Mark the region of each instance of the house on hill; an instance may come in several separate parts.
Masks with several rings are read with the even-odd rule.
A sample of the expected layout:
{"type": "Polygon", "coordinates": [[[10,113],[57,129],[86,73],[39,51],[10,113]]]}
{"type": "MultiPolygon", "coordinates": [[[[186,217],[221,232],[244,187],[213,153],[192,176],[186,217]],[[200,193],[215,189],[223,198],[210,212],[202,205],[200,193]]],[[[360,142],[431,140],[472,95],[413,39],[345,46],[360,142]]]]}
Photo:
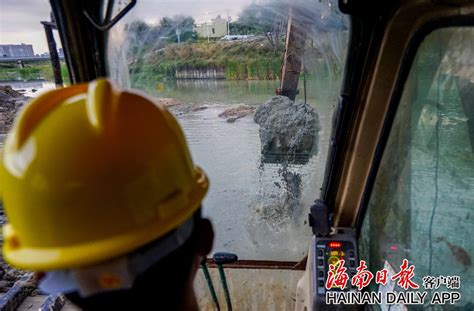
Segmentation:
{"type": "Polygon", "coordinates": [[[217,17],[207,22],[197,25],[194,30],[198,35],[199,37],[206,38],[220,38],[227,35],[228,27],[228,21],[219,15],[217,17]]]}

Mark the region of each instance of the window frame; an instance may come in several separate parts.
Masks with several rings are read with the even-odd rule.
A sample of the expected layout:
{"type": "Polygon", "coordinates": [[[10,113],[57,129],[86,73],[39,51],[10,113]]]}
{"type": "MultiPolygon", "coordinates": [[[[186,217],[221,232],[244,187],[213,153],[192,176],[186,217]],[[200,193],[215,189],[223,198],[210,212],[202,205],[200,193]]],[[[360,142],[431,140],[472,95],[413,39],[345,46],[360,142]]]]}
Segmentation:
{"type": "Polygon", "coordinates": [[[446,28],[457,27],[474,27],[474,17],[468,16],[453,16],[445,18],[440,18],[429,22],[420,27],[409,42],[401,60],[401,67],[394,86],[394,91],[390,99],[387,112],[383,123],[381,133],[375,149],[374,157],[371,165],[356,218],[356,223],[357,236],[360,235],[363,224],[368,208],[369,203],[380,166],[389,138],[405,86],[408,80],[409,74],[412,68],[418,51],[422,43],[428,35],[437,30],[446,28]]]}
{"type": "Polygon", "coordinates": [[[320,195],[321,200],[327,205],[331,214],[331,226],[338,228],[355,228],[360,234],[360,224],[367,206],[367,194],[370,194],[374,174],[377,170],[378,163],[376,156],[381,151],[380,143],[385,135],[381,134],[387,130],[386,118],[403,71],[402,66],[410,47],[423,30],[439,28],[443,25],[468,25],[474,23],[474,4],[456,0],[446,0],[434,2],[427,0],[383,3],[374,3],[370,12],[352,3],[340,3],[341,12],[351,15],[351,35],[344,80],[333,123],[328,160],[325,172],[324,183],[320,195]]]}

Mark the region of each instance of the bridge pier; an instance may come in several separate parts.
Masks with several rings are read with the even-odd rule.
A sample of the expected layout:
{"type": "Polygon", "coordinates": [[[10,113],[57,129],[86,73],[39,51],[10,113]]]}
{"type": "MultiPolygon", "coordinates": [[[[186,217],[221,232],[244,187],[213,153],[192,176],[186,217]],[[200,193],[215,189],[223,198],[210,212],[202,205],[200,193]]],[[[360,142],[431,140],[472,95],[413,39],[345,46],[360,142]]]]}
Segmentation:
{"type": "Polygon", "coordinates": [[[57,51],[56,44],[53,34],[53,28],[55,28],[55,24],[48,22],[40,22],[43,24],[48,44],[49,52],[55,81],[56,87],[63,87],[63,79],[62,79],[60,63],[59,56],[57,51]]]}

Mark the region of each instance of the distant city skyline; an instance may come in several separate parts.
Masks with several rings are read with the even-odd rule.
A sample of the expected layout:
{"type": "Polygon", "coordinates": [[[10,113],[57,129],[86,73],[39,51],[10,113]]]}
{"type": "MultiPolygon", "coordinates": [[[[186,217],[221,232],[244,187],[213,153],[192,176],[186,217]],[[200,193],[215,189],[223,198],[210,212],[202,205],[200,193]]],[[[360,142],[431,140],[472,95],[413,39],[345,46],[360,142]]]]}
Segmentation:
{"type": "MultiPolygon", "coordinates": [[[[48,52],[48,48],[43,27],[40,22],[44,20],[50,20],[50,5],[48,0],[0,0],[0,44],[32,44],[36,54],[40,54],[48,52]]],[[[198,1],[194,0],[138,0],[136,6],[125,18],[129,21],[136,19],[140,19],[150,23],[157,23],[162,17],[167,16],[183,15],[192,16],[197,23],[203,22],[218,15],[224,17],[228,14],[235,20],[244,7],[255,1],[253,0],[202,0],[198,1]]],[[[59,36],[55,30],[55,37],[57,42],[58,48],[61,47],[59,36]]]]}

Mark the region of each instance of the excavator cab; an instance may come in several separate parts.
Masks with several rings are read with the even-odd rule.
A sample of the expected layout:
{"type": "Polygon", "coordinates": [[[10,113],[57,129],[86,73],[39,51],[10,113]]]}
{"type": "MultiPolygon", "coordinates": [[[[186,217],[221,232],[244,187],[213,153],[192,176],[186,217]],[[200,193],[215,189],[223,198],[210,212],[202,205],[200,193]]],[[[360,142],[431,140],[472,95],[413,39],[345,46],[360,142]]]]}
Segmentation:
{"type": "Polygon", "coordinates": [[[214,223],[216,234],[214,257],[205,261],[194,284],[201,310],[231,309],[241,310],[474,310],[474,155],[474,2],[465,0],[420,0],[378,1],[333,0],[203,1],[92,1],[50,0],[53,19],[46,24],[59,32],[71,84],[108,76],[121,86],[143,90],[167,106],[183,127],[194,159],[209,174],[211,188],[202,210],[214,223]]]}

